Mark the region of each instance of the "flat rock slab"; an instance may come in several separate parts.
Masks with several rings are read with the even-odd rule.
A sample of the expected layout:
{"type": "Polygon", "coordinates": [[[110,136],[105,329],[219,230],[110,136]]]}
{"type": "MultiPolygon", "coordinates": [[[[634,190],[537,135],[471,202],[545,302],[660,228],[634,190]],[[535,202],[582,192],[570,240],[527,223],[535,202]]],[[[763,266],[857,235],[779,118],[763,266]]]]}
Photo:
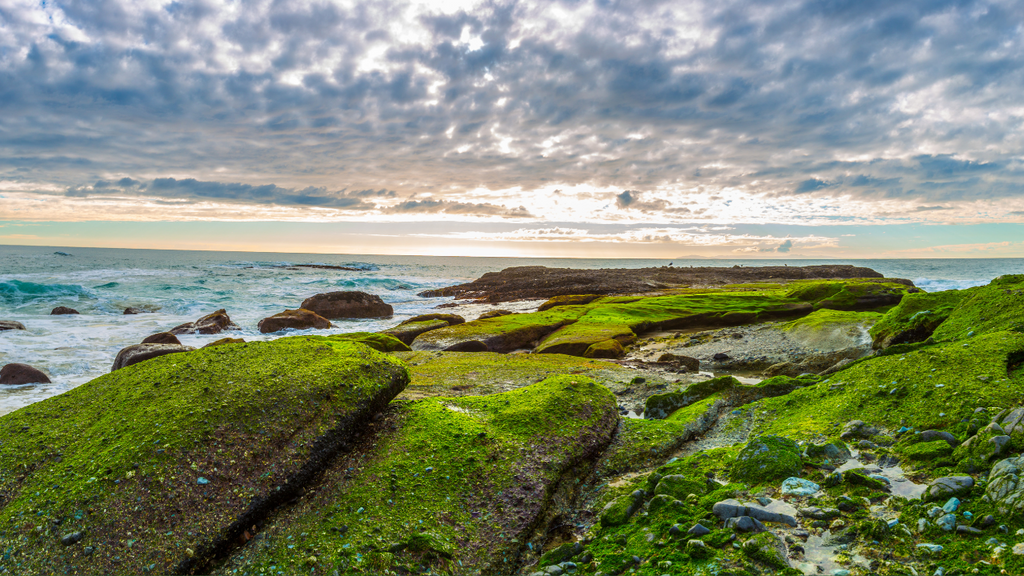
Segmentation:
{"type": "Polygon", "coordinates": [[[297,496],[406,384],[408,374],[400,362],[360,344],[295,337],[270,341],[221,346],[159,358],[109,374],[0,418],[0,495],[0,531],[17,549],[0,561],[11,573],[106,574],[209,573],[209,560],[241,539],[270,513],[297,496]],[[72,545],[61,544],[63,536],[81,532],[82,538],[72,545]],[[96,551],[89,556],[82,552],[87,546],[96,551]]]}
{"type": "Polygon", "coordinates": [[[515,267],[485,274],[474,282],[424,292],[419,295],[428,297],[447,296],[496,302],[548,298],[566,295],[595,295],[648,293],[674,287],[695,285],[710,286],[741,283],[806,279],[883,278],[881,274],[871,269],[846,265],[824,265],[818,266],[790,267],[786,266],[669,268],[609,269],[586,270],[537,266],[515,267]]]}

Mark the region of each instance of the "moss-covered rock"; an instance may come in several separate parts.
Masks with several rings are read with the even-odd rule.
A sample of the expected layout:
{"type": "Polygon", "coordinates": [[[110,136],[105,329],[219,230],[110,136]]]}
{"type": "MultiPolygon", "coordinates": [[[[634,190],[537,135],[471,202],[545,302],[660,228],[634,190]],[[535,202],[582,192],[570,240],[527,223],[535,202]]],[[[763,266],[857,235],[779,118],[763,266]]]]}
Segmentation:
{"type": "Polygon", "coordinates": [[[259,545],[241,548],[217,573],[267,573],[272,565],[285,572],[358,573],[412,572],[416,566],[429,567],[432,573],[512,574],[532,548],[538,552],[544,541],[548,509],[554,502],[567,502],[593,460],[609,442],[618,420],[614,395],[585,376],[558,376],[504,394],[469,397],[438,397],[410,403],[393,403],[386,418],[374,426],[371,435],[327,469],[318,487],[262,529],[259,545]],[[433,544],[418,549],[411,542],[425,532],[433,544]],[[371,554],[391,554],[376,559],[384,565],[371,565],[371,554]]]}
{"type": "Polygon", "coordinates": [[[1001,331],[1024,332],[1024,275],[1007,275],[996,279],[986,286],[975,288],[968,292],[968,297],[962,299],[946,320],[932,333],[935,340],[940,341],[969,338],[1001,331]]]}
{"type": "Polygon", "coordinates": [[[921,342],[930,337],[936,329],[964,299],[972,295],[976,289],[950,290],[931,293],[923,292],[909,294],[902,299],[899,304],[887,312],[870,330],[873,348],[885,348],[895,344],[921,342]]]}
{"type": "Polygon", "coordinates": [[[644,501],[644,492],[641,490],[637,490],[628,495],[622,496],[608,503],[602,510],[600,516],[600,521],[602,525],[607,527],[625,524],[642,506],[644,501]]]}
{"type": "Polygon", "coordinates": [[[679,409],[690,405],[722,391],[744,386],[732,376],[722,376],[691,385],[681,391],[652,395],[646,400],[644,416],[648,419],[664,419],[679,409]]]}
{"type": "Polygon", "coordinates": [[[621,343],[614,339],[609,339],[590,345],[582,355],[586,358],[602,358],[613,359],[622,357],[625,351],[621,343]]]}
{"type": "Polygon", "coordinates": [[[200,571],[222,549],[285,502],[297,496],[327,464],[334,454],[408,383],[406,369],[393,358],[356,343],[297,337],[216,347],[157,358],[122,369],[0,418],[0,548],[7,551],[0,559],[0,569],[19,574],[46,573],[78,574],[200,571]],[[83,536],[75,545],[62,545],[61,536],[79,531],[83,536]]]}
{"type": "Polygon", "coordinates": [[[559,306],[578,305],[588,304],[602,297],[601,295],[589,294],[584,295],[564,295],[551,298],[539,306],[538,311],[545,311],[559,306]]]}
{"type": "Polygon", "coordinates": [[[407,345],[411,344],[417,336],[430,331],[448,327],[450,324],[444,320],[434,319],[417,322],[403,323],[393,328],[383,331],[382,333],[396,338],[407,345]]]}
{"type": "Polygon", "coordinates": [[[730,478],[736,482],[744,482],[750,484],[760,484],[784,479],[793,476],[798,476],[802,468],[801,451],[795,441],[782,437],[769,435],[753,439],[747,445],[739,454],[730,472],[730,478]]]}
{"type": "Polygon", "coordinates": [[[953,453],[953,448],[944,440],[936,440],[929,442],[921,442],[904,446],[900,450],[903,455],[909,460],[913,461],[926,462],[935,460],[949,456],[953,453]]]}
{"type": "Polygon", "coordinates": [[[357,342],[363,344],[381,352],[401,352],[410,351],[410,348],[398,339],[387,334],[364,332],[355,332],[329,336],[325,338],[328,343],[339,342],[357,342]]]}
{"type": "Polygon", "coordinates": [[[752,560],[773,569],[779,569],[788,568],[785,545],[779,537],[770,531],[753,535],[742,544],[742,550],[745,555],[752,560]]]}
{"type": "Polygon", "coordinates": [[[700,496],[706,493],[706,482],[686,475],[676,474],[661,477],[654,490],[655,495],[662,494],[671,496],[679,500],[686,500],[689,496],[694,494],[700,496]]]}

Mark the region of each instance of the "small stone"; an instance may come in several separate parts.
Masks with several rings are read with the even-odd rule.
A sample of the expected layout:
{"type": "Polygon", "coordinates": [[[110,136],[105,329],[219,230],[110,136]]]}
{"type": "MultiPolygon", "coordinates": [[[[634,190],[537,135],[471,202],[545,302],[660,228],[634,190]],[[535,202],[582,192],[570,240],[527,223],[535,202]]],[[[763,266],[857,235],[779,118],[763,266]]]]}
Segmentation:
{"type": "Polygon", "coordinates": [[[978,526],[984,529],[991,527],[995,525],[997,521],[993,515],[985,515],[978,521],[978,526]]]}
{"type": "Polygon", "coordinates": [[[82,540],[84,536],[84,532],[78,531],[64,535],[61,539],[61,543],[66,546],[72,545],[82,540]]]}
{"type": "Polygon", "coordinates": [[[786,495],[803,496],[809,496],[820,490],[820,486],[817,484],[808,480],[796,477],[790,477],[782,482],[781,490],[782,494],[786,495]]]}
{"type": "Polygon", "coordinates": [[[965,525],[956,525],[956,532],[961,534],[976,535],[980,535],[984,533],[980,529],[965,525]]]}
{"type": "Polygon", "coordinates": [[[694,537],[698,538],[711,533],[709,529],[698,523],[696,524],[687,531],[688,534],[694,537]]]}
{"type": "Polygon", "coordinates": [[[727,519],[725,523],[725,528],[727,529],[731,528],[739,532],[748,533],[757,533],[764,532],[768,529],[758,520],[747,516],[740,516],[727,519]]]}
{"type": "Polygon", "coordinates": [[[1024,543],[1018,543],[1013,546],[1011,551],[1015,555],[1024,555],[1024,543]]]}
{"type": "Polygon", "coordinates": [[[95,548],[91,546],[87,546],[83,548],[83,553],[88,556],[92,554],[95,550],[95,548]]]}
{"type": "Polygon", "coordinates": [[[950,513],[945,515],[941,517],[937,520],[937,524],[945,531],[951,531],[955,528],[956,524],[956,519],[955,515],[950,513]]]}
{"type": "Polygon", "coordinates": [[[960,500],[955,497],[951,497],[942,508],[944,512],[949,513],[954,513],[958,509],[960,504],[960,500]]]}
{"type": "Polygon", "coordinates": [[[918,533],[924,533],[929,526],[929,522],[923,518],[919,518],[917,525],[917,529],[918,533]]]}
{"type": "Polygon", "coordinates": [[[936,518],[942,515],[943,511],[941,507],[934,506],[927,511],[927,515],[931,518],[936,518]]]}
{"type": "Polygon", "coordinates": [[[205,485],[209,484],[209,480],[203,477],[199,477],[197,480],[197,484],[201,485],[205,485]]]}

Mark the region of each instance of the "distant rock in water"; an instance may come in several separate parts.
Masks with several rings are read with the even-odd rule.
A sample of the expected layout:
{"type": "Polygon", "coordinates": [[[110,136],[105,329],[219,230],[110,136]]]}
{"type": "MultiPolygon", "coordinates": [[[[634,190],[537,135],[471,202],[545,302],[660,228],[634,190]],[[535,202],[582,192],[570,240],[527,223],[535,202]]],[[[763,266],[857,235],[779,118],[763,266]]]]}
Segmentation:
{"type": "MultiPolygon", "coordinates": [[[[791,280],[816,279],[880,278],[884,276],[869,268],[846,265],[806,266],[701,267],[693,268],[667,267],[631,269],[604,269],[586,270],[537,266],[515,267],[485,274],[473,282],[419,293],[423,297],[436,297],[447,296],[491,302],[503,302],[528,299],[548,299],[558,296],[583,295],[638,294],[674,288],[694,286],[717,286],[729,284],[760,282],[782,282],[791,280]]],[[[894,280],[911,286],[910,280],[894,280]]]]}
{"type": "Polygon", "coordinates": [[[393,315],[393,309],[391,305],[385,303],[379,296],[357,291],[339,291],[334,292],[318,294],[304,300],[301,305],[301,309],[309,310],[327,319],[366,318],[389,317],[393,315]]]}
{"type": "Polygon", "coordinates": [[[273,316],[263,319],[259,322],[258,327],[261,333],[270,333],[279,331],[288,328],[297,329],[307,329],[311,328],[320,329],[326,329],[332,326],[330,321],[314,312],[306,309],[298,309],[296,310],[286,310],[273,316]]]}
{"type": "Polygon", "coordinates": [[[160,332],[147,337],[141,342],[144,344],[154,343],[159,344],[170,344],[181,345],[181,343],[175,335],[169,332],[160,332]]]}
{"type": "Polygon", "coordinates": [[[13,330],[26,330],[26,327],[22,323],[15,321],[8,321],[0,320],[0,331],[13,330]]]}
{"type": "Polygon", "coordinates": [[[124,309],[123,315],[132,315],[139,314],[144,312],[144,310],[138,308],[132,307],[128,307],[124,309]]]}
{"type": "Polygon", "coordinates": [[[15,385],[35,383],[50,383],[51,381],[45,373],[29,365],[18,363],[11,363],[0,368],[0,384],[11,385],[15,385]]]}
{"type": "Polygon", "coordinates": [[[194,347],[172,344],[147,343],[129,346],[123,349],[118,353],[111,368],[111,372],[149,359],[164,355],[194,350],[194,347]]]}
{"type": "Polygon", "coordinates": [[[72,308],[63,306],[59,306],[52,309],[50,315],[76,315],[80,314],[78,311],[72,308]]]}
{"type": "Polygon", "coordinates": [[[74,255],[65,252],[59,251],[57,251],[53,253],[55,255],[67,257],[73,256],[74,255]]]}
{"type": "Polygon", "coordinates": [[[196,321],[180,325],[167,331],[175,335],[190,334],[214,334],[229,330],[240,330],[240,327],[231,321],[225,309],[220,309],[196,321]]]}

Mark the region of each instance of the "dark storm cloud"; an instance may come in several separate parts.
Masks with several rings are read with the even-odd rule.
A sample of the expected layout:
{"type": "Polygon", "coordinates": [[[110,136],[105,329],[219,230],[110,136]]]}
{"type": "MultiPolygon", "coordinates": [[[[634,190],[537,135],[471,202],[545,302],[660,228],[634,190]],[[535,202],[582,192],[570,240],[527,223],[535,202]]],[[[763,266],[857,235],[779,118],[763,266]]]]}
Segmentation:
{"type": "MultiPolygon", "coordinates": [[[[417,12],[401,2],[362,2],[346,8],[330,2],[252,2],[243,10],[226,9],[219,2],[185,0],[153,6],[114,0],[43,3],[13,0],[0,9],[0,177],[58,183],[74,195],[108,192],[240,202],[360,208],[385,195],[435,189],[436,200],[409,201],[391,209],[397,213],[460,213],[461,209],[501,215],[502,206],[465,202],[464,192],[482,186],[493,189],[587,183],[618,188],[701,187],[712,191],[729,187],[781,196],[852,196],[934,202],[1021,196],[1024,92],[1024,52],[1017,24],[1024,16],[1020,3],[959,0],[760,3],[725,0],[686,3],[569,3],[487,2],[457,13],[417,12]],[[223,168],[284,187],[212,182],[223,168]],[[293,182],[344,180],[353,192],[302,189],[293,182]],[[121,180],[123,174],[147,174],[147,181],[121,180]],[[160,179],[153,176],[184,173],[195,179],[160,179]]],[[[671,212],[675,203],[631,191],[615,199],[620,210],[671,212]]]]}

